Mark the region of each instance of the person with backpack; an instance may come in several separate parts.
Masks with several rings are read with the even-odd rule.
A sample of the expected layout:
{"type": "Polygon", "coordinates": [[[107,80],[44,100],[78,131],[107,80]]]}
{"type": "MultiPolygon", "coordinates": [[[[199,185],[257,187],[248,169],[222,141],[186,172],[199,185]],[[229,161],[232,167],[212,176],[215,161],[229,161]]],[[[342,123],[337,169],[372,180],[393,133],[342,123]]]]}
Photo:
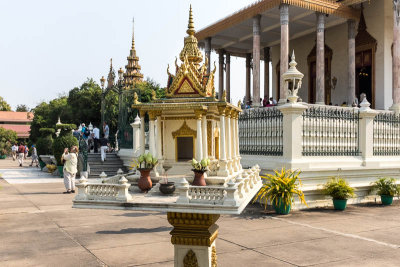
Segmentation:
{"type": "Polygon", "coordinates": [[[19,166],[22,167],[23,165],[23,163],[25,155],[25,147],[23,143],[20,143],[20,144],[18,148],[18,158],[19,166]]]}

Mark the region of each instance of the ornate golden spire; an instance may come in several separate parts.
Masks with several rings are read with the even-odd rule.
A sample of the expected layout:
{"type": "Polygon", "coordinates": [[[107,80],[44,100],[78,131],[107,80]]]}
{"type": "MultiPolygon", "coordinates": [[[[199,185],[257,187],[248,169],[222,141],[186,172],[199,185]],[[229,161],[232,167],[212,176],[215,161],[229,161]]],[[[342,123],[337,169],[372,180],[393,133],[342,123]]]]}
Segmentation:
{"type": "Polygon", "coordinates": [[[142,81],[144,75],[140,73],[141,67],[139,64],[139,57],[137,57],[135,48],[134,35],[134,20],[133,18],[132,39],[132,43],[129,56],[127,57],[128,63],[125,67],[126,70],[124,74],[125,84],[127,88],[134,85],[137,81],[142,81]]]}
{"type": "Polygon", "coordinates": [[[192,35],[194,35],[195,31],[194,26],[193,17],[191,3],[190,5],[189,16],[189,20],[188,25],[187,34],[192,35]]]}
{"type": "Polygon", "coordinates": [[[180,54],[180,58],[182,62],[186,59],[184,58],[187,57],[189,62],[194,62],[192,63],[199,64],[202,60],[202,54],[199,49],[198,46],[198,42],[195,36],[194,37],[195,32],[193,18],[192,9],[190,5],[189,15],[189,19],[187,32],[188,36],[184,38],[184,47],[181,52],[180,54]]]}
{"type": "Polygon", "coordinates": [[[215,100],[214,95],[215,97],[214,78],[215,70],[208,74],[206,64],[199,66],[202,61],[202,55],[197,45],[197,40],[194,35],[195,33],[192,10],[190,5],[188,28],[186,32],[189,35],[184,38],[184,46],[180,54],[180,59],[183,63],[179,66],[176,59],[175,61],[175,76],[169,72],[169,65],[167,70],[168,78],[166,93],[166,98],[174,98],[178,97],[191,98],[200,98],[205,97],[209,98],[213,101],[215,100]]]}

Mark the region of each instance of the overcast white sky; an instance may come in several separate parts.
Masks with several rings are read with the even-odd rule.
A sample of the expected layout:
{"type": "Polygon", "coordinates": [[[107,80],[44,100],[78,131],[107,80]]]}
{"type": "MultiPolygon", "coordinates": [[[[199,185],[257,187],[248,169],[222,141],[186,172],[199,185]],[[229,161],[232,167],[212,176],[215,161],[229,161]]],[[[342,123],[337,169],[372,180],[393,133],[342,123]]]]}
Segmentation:
{"type": "MultiPolygon", "coordinates": [[[[143,74],[154,79],[164,87],[167,81],[166,64],[173,64],[183,46],[183,39],[186,35],[189,5],[192,4],[196,31],[253,2],[252,0],[129,0],[108,1],[104,0],[87,0],[51,1],[39,0],[11,1],[1,0],[0,5],[1,14],[0,19],[0,94],[14,109],[17,104],[25,104],[32,108],[42,101],[48,101],[83,83],[89,77],[99,80],[102,75],[106,76],[109,68],[109,59],[113,58],[115,70],[125,66],[131,43],[132,17],[135,17],[135,42],[143,74]]],[[[245,63],[243,59],[231,58],[231,86],[233,102],[243,97],[245,90],[245,63]]],[[[218,62],[217,56],[213,53],[212,60],[218,62]]]]}

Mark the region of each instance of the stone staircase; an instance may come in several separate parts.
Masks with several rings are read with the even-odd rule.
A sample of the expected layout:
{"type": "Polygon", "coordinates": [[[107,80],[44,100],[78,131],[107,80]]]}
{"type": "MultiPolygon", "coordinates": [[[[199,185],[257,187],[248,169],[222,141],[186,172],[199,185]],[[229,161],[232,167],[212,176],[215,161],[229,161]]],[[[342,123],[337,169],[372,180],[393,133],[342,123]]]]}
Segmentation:
{"type": "Polygon", "coordinates": [[[102,162],[100,153],[89,153],[88,156],[88,163],[90,167],[90,173],[88,178],[99,178],[99,175],[104,171],[107,175],[109,177],[113,176],[117,174],[118,169],[121,169],[125,173],[129,170],[123,165],[123,161],[120,159],[116,153],[107,153],[106,160],[107,161],[102,162]]]}

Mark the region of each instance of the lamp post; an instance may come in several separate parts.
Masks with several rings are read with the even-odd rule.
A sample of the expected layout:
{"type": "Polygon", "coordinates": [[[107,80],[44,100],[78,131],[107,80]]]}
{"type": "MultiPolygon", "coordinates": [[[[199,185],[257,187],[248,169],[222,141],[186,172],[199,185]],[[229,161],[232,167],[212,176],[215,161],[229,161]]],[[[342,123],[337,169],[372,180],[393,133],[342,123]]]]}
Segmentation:
{"type": "Polygon", "coordinates": [[[118,124],[116,136],[116,147],[118,146],[118,142],[117,137],[118,132],[121,132],[123,136],[123,129],[121,129],[122,125],[122,95],[124,88],[124,83],[123,76],[124,72],[122,68],[121,67],[118,71],[118,78],[119,78],[117,83],[116,90],[118,94],[118,124]]]}
{"type": "Polygon", "coordinates": [[[296,63],[295,58],[294,49],[293,51],[291,61],[289,64],[289,68],[282,76],[283,80],[288,91],[288,95],[289,103],[293,103],[297,102],[298,96],[298,91],[300,88],[302,84],[302,79],[305,75],[303,74],[297,70],[296,65],[297,67],[297,61],[296,63]]]}
{"type": "Polygon", "coordinates": [[[102,134],[103,132],[104,117],[105,109],[105,91],[104,87],[105,83],[105,79],[103,75],[102,78],[100,80],[102,92],[101,95],[101,127],[100,127],[102,134]]]}

